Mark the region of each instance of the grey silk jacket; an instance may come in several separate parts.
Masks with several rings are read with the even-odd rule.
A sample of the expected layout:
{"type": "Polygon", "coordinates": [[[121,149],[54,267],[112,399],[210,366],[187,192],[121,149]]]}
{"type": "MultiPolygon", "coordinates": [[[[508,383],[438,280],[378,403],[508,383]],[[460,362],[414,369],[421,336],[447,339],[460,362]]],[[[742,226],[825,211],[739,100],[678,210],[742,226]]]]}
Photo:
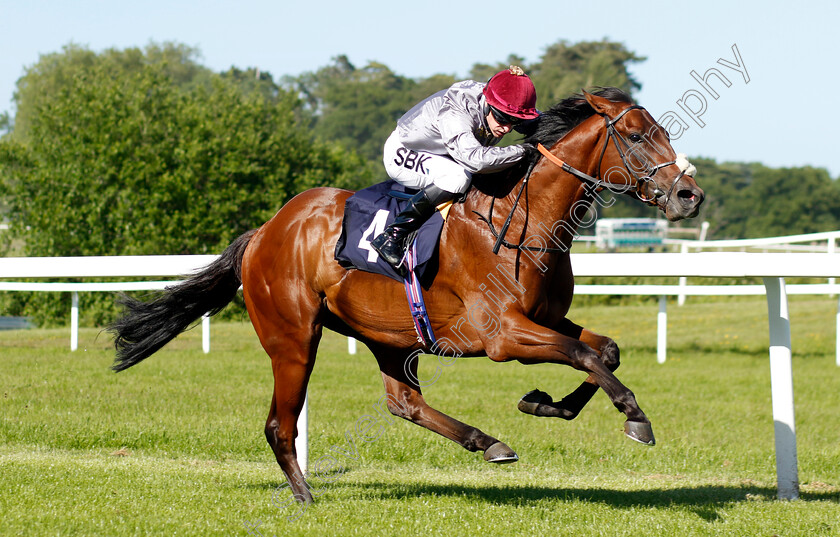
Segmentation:
{"type": "Polygon", "coordinates": [[[397,129],[401,143],[408,149],[449,156],[471,173],[496,171],[507,167],[520,160],[527,151],[521,146],[494,147],[501,139],[493,136],[487,124],[489,109],[482,91],[486,84],[468,80],[453,84],[449,89],[438,92],[417,104],[399,119],[397,129]]]}

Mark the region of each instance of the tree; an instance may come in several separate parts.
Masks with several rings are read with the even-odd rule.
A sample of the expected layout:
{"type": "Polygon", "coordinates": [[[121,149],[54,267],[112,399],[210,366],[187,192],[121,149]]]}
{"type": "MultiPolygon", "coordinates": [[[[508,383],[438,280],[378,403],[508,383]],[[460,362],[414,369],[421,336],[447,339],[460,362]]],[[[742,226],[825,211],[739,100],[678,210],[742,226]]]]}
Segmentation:
{"type": "Polygon", "coordinates": [[[231,67],[228,71],[221,73],[222,77],[233,81],[238,85],[240,89],[247,93],[254,92],[258,92],[265,98],[269,100],[275,100],[282,97],[286,94],[274,81],[272,75],[268,72],[253,68],[243,70],[236,67],[231,67]]]}
{"type": "Polygon", "coordinates": [[[605,40],[599,41],[587,41],[570,44],[566,41],[562,40],[548,47],[538,63],[529,66],[528,70],[534,82],[538,96],[538,108],[544,109],[575,93],[598,86],[615,86],[630,93],[641,88],[641,83],[632,76],[628,69],[630,64],[644,61],[646,58],[627,50],[623,44],[605,40]]]}
{"type": "Polygon", "coordinates": [[[206,84],[213,75],[211,71],[197,63],[198,51],[188,46],[172,43],[157,44],[152,43],[144,49],[130,48],[124,50],[110,49],[98,54],[84,47],[72,43],[63,47],[61,52],[42,55],[37,63],[27,68],[24,75],[17,81],[17,89],[13,97],[16,107],[13,135],[17,140],[25,141],[29,135],[31,119],[55,93],[67,87],[75,78],[95,66],[108,72],[116,78],[141,70],[145,65],[155,65],[166,75],[171,84],[183,87],[206,84]]]}
{"type": "Polygon", "coordinates": [[[125,57],[112,52],[94,56],[74,48],[63,59],[53,54],[21,80],[18,95],[28,103],[24,134],[17,133],[0,143],[0,177],[4,178],[0,194],[9,203],[11,232],[25,241],[24,256],[50,256],[217,253],[242,231],[261,225],[291,196],[312,186],[329,185],[355,188],[369,184],[373,178],[361,157],[315,140],[297,121],[301,101],[286,91],[273,90],[271,95],[245,87],[237,76],[212,76],[192,80],[172,74],[171,63],[125,57]],[[51,91],[30,98],[30,92],[52,83],[51,91]],[[114,69],[115,59],[134,66],[130,69],[114,69]]]}
{"type": "Polygon", "coordinates": [[[745,163],[718,163],[712,159],[704,158],[691,158],[698,171],[696,179],[699,186],[704,189],[706,197],[697,219],[708,221],[710,225],[708,236],[719,239],[732,238],[746,238],[745,222],[752,216],[744,203],[746,197],[753,180],[753,165],[745,163]]]}
{"type": "Polygon", "coordinates": [[[372,62],[362,68],[356,68],[344,55],[334,58],[333,63],[314,72],[305,73],[297,77],[286,77],[285,85],[299,93],[308,106],[309,116],[314,132],[322,139],[337,143],[349,149],[355,150],[381,169],[382,148],[386,139],[394,129],[398,119],[419,100],[452,84],[453,78],[437,75],[419,83],[411,79],[397,75],[382,63],[372,62]]]}
{"type": "MultiPolygon", "coordinates": [[[[284,85],[300,95],[306,104],[310,123],[319,137],[359,151],[375,168],[381,168],[382,147],[401,116],[415,104],[432,94],[448,87],[459,79],[451,75],[438,74],[417,80],[398,75],[382,63],[372,62],[362,68],[356,68],[345,55],[333,58],[333,63],[316,71],[285,78],[284,85]]],[[[498,64],[475,63],[470,71],[470,79],[486,82],[494,74],[510,65],[520,65],[529,73],[537,89],[539,98],[538,107],[547,108],[574,93],[594,85],[616,86],[631,92],[641,87],[628,71],[628,65],[645,59],[626,50],[622,44],[605,41],[571,44],[561,41],[549,47],[538,63],[529,66],[520,56],[512,55],[498,64]]],[[[502,145],[520,142],[516,137],[508,136],[502,145]]]]}
{"type": "Polygon", "coordinates": [[[760,165],[752,165],[752,184],[746,189],[742,200],[744,212],[748,215],[743,224],[743,237],[763,237],[810,233],[840,229],[840,188],[830,177],[826,170],[811,167],[789,168],[770,168],[760,165]]]}
{"type": "Polygon", "coordinates": [[[696,181],[705,191],[706,197],[698,219],[710,222],[709,236],[718,239],[754,238],[828,231],[840,228],[840,185],[829,177],[827,170],[809,167],[791,168],[769,168],[758,163],[721,163],[705,158],[692,159],[698,170],[696,181]]]}
{"type": "Polygon", "coordinates": [[[10,132],[13,126],[12,121],[10,117],[7,112],[3,112],[0,116],[0,137],[4,136],[10,132]]]}
{"type": "Polygon", "coordinates": [[[495,64],[490,64],[478,63],[474,64],[470,71],[470,78],[477,81],[486,82],[494,75],[500,71],[507,68],[512,65],[521,66],[527,73],[530,68],[526,63],[524,58],[514,55],[509,55],[506,61],[495,64]]]}

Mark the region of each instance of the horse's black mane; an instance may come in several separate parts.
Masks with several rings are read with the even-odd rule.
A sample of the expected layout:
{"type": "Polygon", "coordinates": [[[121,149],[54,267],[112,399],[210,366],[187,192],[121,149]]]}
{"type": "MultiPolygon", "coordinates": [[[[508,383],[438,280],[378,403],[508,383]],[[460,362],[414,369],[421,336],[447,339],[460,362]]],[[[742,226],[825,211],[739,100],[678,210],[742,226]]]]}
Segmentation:
{"type": "MultiPolygon", "coordinates": [[[[572,129],[588,118],[595,114],[594,110],[585,99],[582,93],[568,97],[541,114],[537,120],[524,125],[520,130],[525,137],[523,142],[535,145],[539,143],[549,148],[572,129]]],[[[633,104],[631,97],[621,89],[613,87],[606,87],[592,93],[612,101],[633,104]]]]}

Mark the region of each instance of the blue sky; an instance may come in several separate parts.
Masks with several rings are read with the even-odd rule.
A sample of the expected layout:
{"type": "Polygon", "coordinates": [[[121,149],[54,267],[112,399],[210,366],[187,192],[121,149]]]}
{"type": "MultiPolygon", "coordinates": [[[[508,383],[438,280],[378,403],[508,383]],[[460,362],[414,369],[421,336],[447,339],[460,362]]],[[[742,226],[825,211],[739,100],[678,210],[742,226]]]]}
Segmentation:
{"type": "Polygon", "coordinates": [[[838,88],[840,2],[825,1],[801,2],[762,1],[642,2],[603,0],[596,2],[443,2],[432,0],[407,6],[392,0],[287,2],[283,1],[229,2],[206,0],[125,2],[113,0],[42,1],[0,0],[0,111],[13,111],[11,100],[16,81],[43,54],[59,51],[70,41],[96,50],[142,46],[151,42],[176,41],[201,49],[203,65],[218,71],[232,66],[257,67],[276,76],[310,71],[329,64],[334,56],[345,53],[356,66],[377,60],[403,76],[424,77],[443,72],[465,78],[472,64],[502,62],[512,53],[535,63],[548,46],[562,39],[571,41],[607,39],[623,42],[627,48],[648,59],[632,69],[644,88],[635,96],[657,119],[670,110],[689,126],[673,144],[678,151],[725,161],[759,161],[771,166],[814,166],[827,168],[835,179],[840,176],[837,148],[839,139],[832,93],[838,88]],[[705,74],[713,67],[729,81],[729,87],[712,71],[707,83],[719,96],[715,100],[690,73],[705,74]],[[736,45],[745,75],[717,61],[737,63],[732,46],[736,45]],[[681,99],[690,110],[704,110],[696,123],[678,103],[681,99]]]}

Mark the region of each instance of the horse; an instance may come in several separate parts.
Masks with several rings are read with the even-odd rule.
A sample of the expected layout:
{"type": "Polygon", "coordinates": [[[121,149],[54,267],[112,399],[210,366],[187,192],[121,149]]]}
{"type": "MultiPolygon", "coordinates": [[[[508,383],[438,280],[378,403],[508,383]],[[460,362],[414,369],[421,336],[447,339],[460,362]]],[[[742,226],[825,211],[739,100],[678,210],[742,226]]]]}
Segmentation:
{"type": "Polygon", "coordinates": [[[417,356],[424,353],[461,357],[487,356],[494,362],[551,363],[568,365],[587,374],[580,386],[558,402],[542,391],[530,392],[518,402],[519,409],[532,415],[574,419],[600,387],[625,417],[625,435],[647,445],[655,442],[651,425],[632,392],[614,376],[620,362],[619,346],[610,338],[585,329],[567,318],[575,288],[569,250],[578,227],[586,223],[592,203],[607,204],[600,194],[606,189],[631,196],[661,210],[671,221],[696,216],[704,197],[685,159],[674,154],[667,131],[620,89],[606,88],[569,97],[542,114],[524,140],[542,151],[520,166],[485,176],[477,174],[463,201],[452,206],[440,236],[436,270],[424,284],[426,305],[432,329],[438,337],[434,350],[421,348],[400,282],[379,275],[341,267],[334,258],[334,247],[340,234],[345,202],[354,192],[325,186],[307,190],[290,199],[268,222],[237,237],[213,263],[147,301],[122,296],[123,314],[110,325],[117,351],[113,369],[119,372],[146,359],[206,313],[215,314],[234,298],[241,285],[248,314],[264,351],[270,356],[274,386],[264,435],[297,500],[308,503],[314,500],[296,459],[296,429],[323,328],[356,338],[370,349],[381,371],[388,411],[456,442],[469,451],[483,451],[486,462],[515,462],[519,456],[503,442],[426,404],[418,375],[417,356]],[[494,209],[509,216],[501,230],[494,209]]]}

